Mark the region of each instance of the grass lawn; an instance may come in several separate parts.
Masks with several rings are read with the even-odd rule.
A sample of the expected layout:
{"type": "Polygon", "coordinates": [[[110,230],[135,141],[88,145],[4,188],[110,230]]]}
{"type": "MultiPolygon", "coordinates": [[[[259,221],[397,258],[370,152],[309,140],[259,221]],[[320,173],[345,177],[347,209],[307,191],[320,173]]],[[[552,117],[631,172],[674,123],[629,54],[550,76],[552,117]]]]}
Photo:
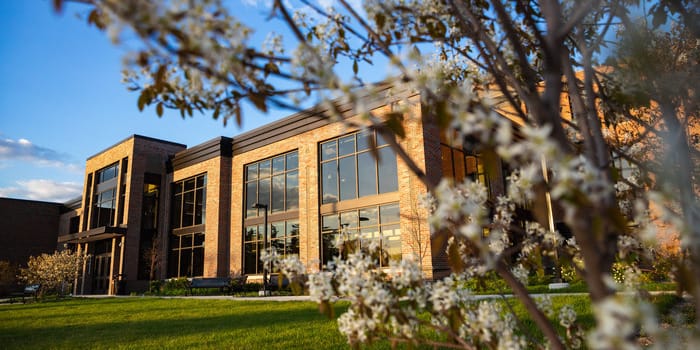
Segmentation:
{"type": "MultiPolygon", "coordinates": [[[[349,348],[344,337],[337,331],[337,323],[320,314],[317,305],[311,302],[286,302],[195,299],[167,299],[151,297],[136,297],[132,298],[72,299],[58,301],[46,301],[28,304],[0,305],[0,349],[247,349],[338,349],[349,348]]],[[[580,295],[551,295],[555,310],[565,305],[573,305],[579,316],[579,320],[584,328],[590,328],[594,323],[588,297],[580,295]]],[[[541,342],[541,334],[518,301],[514,299],[501,300],[509,304],[517,314],[530,342],[541,342]]],[[[652,296],[652,301],[664,315],[679,302],[673,295],[652,296]]],[[[386,341],[374,343],[369,349],[391,349],[390,344],[386,341]]],[[[347,307],[348,303],[340,303],[335,306],[336,315],[340,315],[347,307]]]]}
{"type": "MultiPolygon", "coordinates": [[[[142,298],[109,298],[105,299],[81,299],[0,306],[0,348],[5,349],[175,349],[334,349],[347,347],[345,338],[338,331],[336,322],[327,318],[319,313],[317,304],[309,302],[283,302],[142,298]]],[[[343,312],[344,306],[337,306],[337,314],[343,312]]]]}

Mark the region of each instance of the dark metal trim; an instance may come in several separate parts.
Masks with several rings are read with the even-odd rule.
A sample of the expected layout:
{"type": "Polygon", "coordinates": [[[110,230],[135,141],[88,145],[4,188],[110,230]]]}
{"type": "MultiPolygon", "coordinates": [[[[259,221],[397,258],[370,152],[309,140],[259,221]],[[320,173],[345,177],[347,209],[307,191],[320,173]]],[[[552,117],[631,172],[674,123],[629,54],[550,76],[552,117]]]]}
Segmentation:
{"type": "Polygon", "coordinates": [[[115,227],[113,226],[103,226],[88,230],[76,233],[58,236],[58,243],[80,243],[89,242],[123,236],[128,231],[126,226],[115,227]]]}
{"type": "MultiPolygon", "coordinates": [[[[297,219],[299,218],[299,210],[293,210],[295,211],[290,211],[278,213],[272,213],[268,214],[268,222],[273,222],[297,219]]],[[[244,227],[247,226],[263,224],[264,222],[264,216],[258,216],[260,217],[248,218],[244,219],[244,227]]]]}
{"type": "Polygon", "coordinates": [[[319,214],[322,215],[340,212],[348,210],[357,209],[391,203],[400,201],[400,192],[391,192],[349,200],[332,203],[322,204],[319,210],[319,214]]]}
{"type": "MultiPolygon", "coordinates": [[[[302,111],[234,137],[233,142],[233,155],[241,154],[291,137],[297,136],[306,132],[338,122],[328,114],[329,110],[325,105],[319,105],[307,110],[302,111]]],[[[387,84],[379,86],[372,90],[368,90],[362,98],[367,109],[373,109],[392,103],[384,93],[391,89],[396,89],[396,86],[387,84]]],[[[343,119],[349,118],[358,115],[354,109],[355,103],[343,98],[331,102],[341,114],[343,119]]],[[[393,92],[391,99],[397,101],[403,98],[418,95],[418,93],[405,88],[399,89],[393,92]]]]}
{"type": "Polygon", "coordinates": [[[177,153],[172,160],[172,166],[173,170],[179,170],[205,161],[217,157],[232,157],[232,145],[233,139],[224,136],[215,138],[193,147],[177,153]]]}
{"type": "Polygon", "coordinates": [[[190,226],[182,228],[172,229],[171,232],[174,235],[181,235],[194,233],[205,232],[205,224],[200,224],[198,225],[190,226]]]}

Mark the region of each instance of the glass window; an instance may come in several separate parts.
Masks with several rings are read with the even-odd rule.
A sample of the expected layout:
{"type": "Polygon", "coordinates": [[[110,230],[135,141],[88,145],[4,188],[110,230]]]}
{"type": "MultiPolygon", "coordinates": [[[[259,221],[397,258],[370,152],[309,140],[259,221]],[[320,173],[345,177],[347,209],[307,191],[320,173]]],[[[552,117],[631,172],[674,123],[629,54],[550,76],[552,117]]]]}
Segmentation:
{"type": "Polygon", "coordinates": [[[284,164],[285,160],[285,156],[281,156],[273,158],[272,163],[272,173],[274,174],[278,174],[284,171],[285,170],[285,166],[284,164]]]}
{"type": "Polygon", "coordinates": [[[380,159],[378,165],[379,193],[386,193],[398,191],[398,185],[397,162],[395,153],[390,148],[386,147],[378,150],[380,159]]]}
{"type": "Polygon", "coordinates": [[[338,171],[336,159],[322,164],[321,172],[322,182],[322,203],[332,203],[338,201],[338,171]]]}
{"type": "Polygon", "coordinates": [[[95,175],[96,182],[94,187],[91,187],[92,193],[92,207],[88,209],[91,217],[90,224],[90,228],[94,228],[106,226],[113,226],[117,224],[115,219],[117,206],[117,186],[118,188],[117,180],[119,173],[119,164],[118,162],[96,172],[95,175]]]}
{"type": "Polygon", "coordinates": [[[294,151],[269,159],[264,160],[251,164],[245,166],[246,179],[245,192],[245,218],[251,218],[263,215],[263,209],[256,209],[251,207],[256,203],[268,205],[270,213],[275,213],[298,209],[298,152],[294,151]],[[256,176],[252,176],[256,168],[258,172],[256,176]]]}
{"type": "Polygon", "coordinates": [[[377,265],[383,267],[388,266],[391,260],[401,260],[401,243],[400,216],[398,203],[392,203],[384,205],[368,207],[322,216],[321,239],[321,260],[325,268],[334,256],[341,256],[357,249],[366,249],[370,240],[379,240],[380,252],[377,257],[377,265]],[[335,245],[338,235],[344,235],[346,242],[349,242],[344,251],[335,245]]]}
{"type": "Polygon", "coordinates": [[[168,273],[169,277],[196,277],[203,276],[204,272],[204,233],[192,233],[194,234],[175,235],[171,235],[169,252],[168,257],[168,273]]]}
{"type": "Polygon", "coordinates": [[[364,131],[357,134],[357,150],[358,152],[370,149],[371,145],[374,140],[374,133],[371,131],[364,131]]]}
{"type": "Polygon", "coordinates": [[[341,156],[347,155],[355,153],[355,136],[354,134],[349,136],[343,137],[338,140],[338,155],[341,156]]]}
{"type": "Polygon", "coordinates": [[[294,170],[298,168],[298,153],[296,152],[292,152],[287,154],[286,155],[286,165],[285,169],[288,170],[294,170]]]}
{"type": "Polygon", "coordinates": [[[206,174],[202,174],[197,176],[177,182],[173,184],[172,212],[171,219],[171,227],[174,229],[203,224],[205,223],[206,199],[206,174]]]}
{"type": "Polygon", "coordinates": [[[378,160],[370,153],[370,146],[374,142],[376,135],[374,131],[362,131],[326,142],[320,144],[321,162],[320,170],[321,186],[321,203],[329,203],[385,193],[398,191],[397,160],[394,151],[384,142],[377,144],[378,160]]]}
{"type": "MultiPolygon", "coordinates": [[[[299,227],[298,220],[288,220],[286,221],[277,221],[269,224],[267,237],[269,246],[276,249],[278,255],[285,257],[299,254],[299,227]]],[[[244,273],[249,274],[259,274],[263,273],[262,266],[260,259],[260,253],[263,249],[264,245],[264,225],[246,226],[244,240],[244,273]]]]}
{"type": "Polygon", "coordinates": [[[298,209],[299,204],[298,193],[299,188],[298,181],[298,171],[291,171],[286,174],[286,179],[285,194],[286,196],[285,201],[287,210],[293,210],[298,209]]]}
{"type": "Polygon", "coordinates": [[[357,185],[356,166],[355,157],[347,157],[339,159],[339,173],[340,195],[340,200],[344,200],[353,199],[357,198],[357,193],[356,189],[357,185]]]}
{"type": "Polygon", "coordinates": [[[371,153],[369,152],[359,153],[357,158],[358,180],[358,185],[359,197],[362,197],[375,194],[377,193],[377,177],[376,162],[371,153]]]}
{"type": "Polygon", "coordinates": [[[337,142],[338,141],[335,140],[321,144],[321,160],[327,160],[337,158],[337,142]]]}
{"type": "MultiPolygon", "coordinates": [[[[456,181],[460,182],[467,178],[473,181],[479,181],[488,188],[490,187],[489,178],[480,155],[473,152],[467,149],[460,149],[449,146],[445,144],[441,144],[441,151],[443,176],[452,178],[456,181]]],[[[489,196],[491,196],[491,192],[489,189],[489,196]]]]}
{"type": "Polygon", "coordinates": [[[272,196],[271,211],[274,212],[284,211],[285,195],[285,174],[277,175],[272,177],[272,196]]]}

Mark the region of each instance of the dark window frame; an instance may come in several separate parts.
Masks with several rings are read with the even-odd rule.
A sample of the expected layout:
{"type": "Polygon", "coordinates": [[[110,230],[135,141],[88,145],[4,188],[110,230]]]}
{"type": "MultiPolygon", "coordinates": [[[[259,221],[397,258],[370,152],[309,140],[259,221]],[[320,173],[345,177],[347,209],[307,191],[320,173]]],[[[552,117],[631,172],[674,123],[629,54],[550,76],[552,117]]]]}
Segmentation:
{"type": "Polygon", "coordinates": [[[246,225],[250,225],[256,218],[262,217],[264,213],[261,208],[257,209],[251,208],[252,204],[257,203],[268,205],[269,215],[279,215],[291,212],[298,212],[299,208],[299,157],[298,149],[283,153],[256,161],[245,165],[243,170],[244,178],[243,215],[246,225]],[[281,205],[281,209],[274,206],[275,196],[274,181],[279,178],[283,178],[283,185],[280,191],[282,195],[281,205]],[[292,176],[296,176],[296,193],[290,193],[289,180],[292,176]],[[261,182],[266,183],[267,191],[267,199],[260,198],[261,188],[261,182]],[[275,171],[274,164],[282,159],[282,170],[275,171]],[[255,198],[249,198],[251,188],[255,187],[255,198]],[[260,166],[266,164],[267,170],[261,171],[260,166]],[[296,157],[296,166],[289,160],[296,157]]]}
{"type": "Polygon", "coordinates": [[[200,277],[204,275],[204,260],[205,238],[204,232],[196,232],[177,235],[171,235],[170,242],[169,257],[168,276],[172,278],[193,277],[200,277]],[[178,244],[173,244],[176,239],[178,244]],[[187,266],[183,266],[183,263],[187,263],[187,266]],[[198,240],[202,242],[197,244],[198,240]]]}
{"type": "MultiPolygon", "coordinates": [[[[275,221],[268,223],[268,246],[277,243],[282,246],[282,251],[278,249],[277,254],[283,257],[295,255],[299,255],[300,226],[298,218],[289,220],[275,221]],[[284,231],[281,235],[278,233],[273,236],[273,228],[277,224],[282,224],[284,231]],[[290,252],[288,252],[288,241],[296,239],[296,244],[292,243],[290,252]]],[[[264,224],[253,225],[245,226],[243,233],[243,270],[245,274],[253,275],[262,273],[262,263],[260,260],[260,252],[263,248],[264,236],[264,224]],[[248,252],[247,247],[255,247],[248,252]],[[249,262],[256,261],[252,267],[249,262]],[[250,257],[248,253],[252,253],[255,255],[250,257]]]]}
{"type": "Polygon", "coordinates": [[[172,187],[173,191],[171,201],[171,229],[176,230],[205,224],[206,220],[207,179],[207,172],[173,182],[172,187]],[[186,204],[185,199],[188,194],[192,195],[191,203],[192,207],[191,217],[191,221],[185,219],[186,209],[186,204]],[[191,188],[186,188],[189,181],[193,184],[191,188]],[[198,222],[197,218],[201,220],[198,222]]]}
{"type": "MultiPolygon", "coordinates": [[[[380,240],[380,251],[384,252],[385,237],[398,237],[398,249],[399,257],[402,258],[401,245],[402,244],[400,223],[401,219],[399,202],[392,202],[369,206],[336,212],[321,216],[319,223],[320,227],[320,249],[321,267],[325,269],[332,258],[341,254],[334,245],[336,239],[335,235],[344,234],[348,234],[351,239],[355,239],[359,244],[355,249],[363,249],[362,244],[363,240],[358,238],[364,235],[363,230],[375,230],[374,233],[379,235],[379,237],[372,237],[380,240]],[[382,217],[382,210],[397,210],[396,219],[392,221],[385,221],[382,217]],[[368,210],[376,210],[375,220],[365,220],[370,222],[365,224],[361,213],[368,210]],[[357,221],[344,223],[342,218],[346,216],[346,221],[348,214],[356,214],[357,221]],[[327,218],[329,222],[336,222],[338,227],[324,226],[327,218]],[[390,234],[385,235],[385,232],[398,229],[398,233],[390,234]]],[[[379,260],[377,265],[383,268],[389,266],[389,262],[392,258],[388,255],[381,254],[377,257],[379,260]]]]}
{"type": "Polygon", "coordinates": [[[397,157],[387,142],[383,141],[381,136],[374,131],[361,130],[320,142],[318,146],[319,158],[319,200],[321,204],[335,203],[398,191],[398,167],[397,157]],[[375,188],[369,191],[366,187],[361,186],[361,174],[366,174],[367,167],[360,167],[358,161],[362,158],[367,158],[367,154],[371,157],[374,173],[370,181],[375,188]],[[344,180],[352,180],[354,188],[350,189],[350,193],[346,197],[343,185],[344,180]],[[334,184],[333,188],[326,188],[325,178],[330,178],[334,184]],[[373,145],[377,154],[383,155],[379,160],[371,154],[373,145]],[[341,167],[346,167],[349,163],[354,168],[349,171],[341,171],[341,167]],[[386,170],[397,176],[384,176],[380,173],[386,170]],[[387,178],[391,183],[384,184],[387,178]]]}

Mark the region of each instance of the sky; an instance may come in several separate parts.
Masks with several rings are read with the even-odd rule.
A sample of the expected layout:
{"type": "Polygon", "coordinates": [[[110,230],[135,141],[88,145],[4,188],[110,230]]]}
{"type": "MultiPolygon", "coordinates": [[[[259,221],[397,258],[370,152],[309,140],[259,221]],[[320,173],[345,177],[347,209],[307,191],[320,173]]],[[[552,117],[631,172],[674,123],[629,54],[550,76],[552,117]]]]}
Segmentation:
{"type": "MultiPolygon", "coordinates": [[[[104,33],[86,24],[87,9],[81,5],[70,5],[60,14],[56,14],[48,0],[0,1],[0,197],[60,202],[79,197],[82,190],[85,162],[87,158],[134,134],[157,138],[193,146],[219,136],[233,137],[242,132],[273,121],[291,113],[287,111],[275,111],[267,116],[248,110],[241,128],[232,123],[226,126],[208,116],[195,113],[194,117],[182,119],[178,112],[167,112],[162,118],[158,118],[153,107],[140,112],[137,107],[137,92],[129,92],[121,82],[122,58],[129,49],[113,45],[104,33]]],[[[257,5],[254,0],[243,0],[235,9],[235,15],[245,19],[263,37],[271,24],[265,21],[267,13],[264,5],[257,5]]]]}

